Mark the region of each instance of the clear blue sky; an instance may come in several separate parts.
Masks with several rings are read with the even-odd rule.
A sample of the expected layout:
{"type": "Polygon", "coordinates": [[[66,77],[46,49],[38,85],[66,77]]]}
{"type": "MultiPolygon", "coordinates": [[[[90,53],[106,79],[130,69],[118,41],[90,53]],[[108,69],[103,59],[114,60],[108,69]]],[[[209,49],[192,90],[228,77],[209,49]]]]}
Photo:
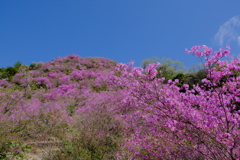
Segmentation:
{"type": "Polygon", "coordinates": [[[83,57],[105,57],[123,63],[127,63],[133,59],[135,62],[135,66],[140,66],[142,60],[155,56],[169,58],[183,62],[188,67],[198,62],[194,57],[185,53],[184,48],[190,48],[194,45],[207,45],[217,49],[221,46],[228,44],[232,45],[232,50],[236,55],[240,53],[240,0],[0,0],[0,67],[12,66],[15,62],[19,60],[28,65],[32,62],[47,62],[58,57],[62,57],[72,54],[77,54],[83,57]]]}

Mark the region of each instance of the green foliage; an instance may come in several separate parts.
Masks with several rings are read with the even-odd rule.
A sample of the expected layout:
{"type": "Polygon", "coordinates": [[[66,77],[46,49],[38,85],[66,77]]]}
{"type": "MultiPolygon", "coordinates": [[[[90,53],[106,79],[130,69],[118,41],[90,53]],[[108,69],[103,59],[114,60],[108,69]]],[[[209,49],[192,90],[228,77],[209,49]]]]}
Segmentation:
{"type": "Polygon", "coordinates": [[[190,67],[189,66],[188,73],[195,73],[201,70],[205,70],[205,65],[202,63],[198,63],[200,64],[195,64],[190,67]]]}
{"type": "Polygon", "coordinates": [[[144,70],[149,64],[154,63],[160,62],[160,59],[157,57],[151,57],[153,58],[146,59],[142,61],[141,66],[144,70]]]}
{"type": "Polygon", "coordinates": [[[0,72],[4,72],[5,70],[5,68],[0,68],[0,72]]]}
{"type": "Polygon", "coordinates": [[[8,79],[9,83],[10,82],[15,74],[18,73],[20,68],[24,66],[22,62],[18,61],[14,64],[14,65],[13,67],[1,68],[0,69],[0,79],[8,79]]]}
{"type": "Polygon", "coordinates": [[[185,74],[183,81],[182,79],[182,84],[188,84],[190,88],[192,88],[194,84],[195,85],[198,84],[202,84],[202,81],[201,80],[207,77],[207,72],[203,69],[201,70],[197,71],[199,72],[185,74]]]}
{"type": "Polygon", "coordinates": [[[157,70],[161,72],[156,76],[160,78],[161,77],[165,77],[165,82],[170,79],[174,79],[174,77],[175,77],[179,74],[180,74],[179,77],[180,75],[185,73],[186,68],[183,64],[183,63],[180,62],[176,60],[177,61],[174,61],[170,59],[168,59],[164,58],[160,60],[161,65],[160,66],[157,70]]]}
{"type": "Polygon", "coordinates": [[[72,69],[67,68],[63,70],[63,73],[67,74],[65,75],[70,75],[72,71],[72,69]]]}
{"type": "Polygon", "coordinates": [[[14,65],[15,66],[13,67],[19,69],[22,65],[23,67],[23,63],[21,61],[17,61],[14,65]]]}
{"type": "Polygon", "coordinates": [[[7,68],[3,70],[4,71],[0,73],[0,79],[6,79],[7,77],[8,81],[11,81],[13,76],[17,73],[18,73],[18,69],[14,67],[7,67],[7,68]]]}
{"type": "Polygon", "coordinates": [[[29,67],[30,70],[35,70],[39,67],[37,67],[37,63],[33,62],[32,62],[29,67]]]}
{"type": "Polygon", "coordinates": [[[123,74],[119,71],[114,74],[114,75],[118,77],[119,77],[123,74]]]}
{"type": "Polygon", "coordinates": [[[31,81],[30,86],[32,90],[37,90],[41,88],[45,88],[46,90],[46,86],[43,84],[38,84],[36,80],[32,80],[34,81],[31,81]]]}
{"type": "Polygon", "coordinates": [[[184,84],[188,84],[191,89],[193,85],[203,83],[200,81],[204,78],[206,78],[207,73],[205,70],[203,65],[201,64],[195,65],[191,67],[190,66],[189,72],[191,73],[186,73],[186,69],[187,70],[183,63],[182,63],[177,60],[176,61],[166,58],[159,59],[158,57],[153,57],[142,61],[141,67],[146,68],[149,64],[154,63],[160,62],[161,65],[159,66],[158,71],[157,78],[161,78],[163,77],[165,78],[165,82],[167,82],[167,80],[172,79],[174,80],[177,79],[179,80],[179,83],[177,84],[179,87],[183,85],[184,84]]]}
{"type": "Polygon", "coordinates": [[[167,82],[167,80],[172,79],[178,74],[181,73],[185,73],[186,69],[186,68],[182,62],[179,62],[177,59],[176,61],[166,58],[159,59],[158,57],[153,57],[142,61],[141,67],[145,69],[148,65],[152,63],[156,63],[159,62],[161,64],[158,69],[159,73],[157,76],[158,78],[165,77],[165,82],[167,82]]]}
{"type": "Polygon", "coordinates": [[[91,87],[92,91],[96,91],[98,93],[102,91],[106,91],[108,87],[107,83],[101,83],[101,86],[93,85],[91,87]]]}
{"type": "Polygon", "coordinates": [[[76,66],[77,71],[78,70],[81,70],[81,67],[80,66],[76,66]]]}
{"type": "Polygon", "coordinates": [[[8,67],[5,71],[8,75],[9,73],[9,76],[14,76],[17,72],[18,74],[18,72],[17,68],[12,67],[8,67]]]}
{"type": "Polygon", "coordinates": [[[118,144],[118,140],[121,134],[121,127],[119,123],[107,113],[103,112],[104,113],[91,113],[86,116],[81,115],[79,118],[82,119],[76,123],[73,127],[69,129],[70,133],[75,137],[69,140],[65,140],[61,149],[61,150],[55,153],[54,157],[57,157],[57,159],[65,159],[69,158],[73,160],[77,159],[90,160],[88,159],[97,160],[101,159],[106,160],[114,159],[115,153],[119,148],[118,144]]]}
{"type": "Polygon", "coordinates": [[[71,117],[73,115],[76,109],[76,106],[74,105],[68,105],[67,107],[67,111],[71,117]]]}
{"type": "Polygon", "coordinates": [[[184,80],[186,76],[186,75],[182,73],[178,73],[173,79],[173,80],[178,79],[179,81],[180,82],[176,85],[180,87],[181,86],[184,84],[184,80]]]}
{"type": "Polygon", "coordinates": [[[30,152],[32,148],[31,147],[30,145],[27,145],[21,142],[17,142],[13,141],[12,142],[4,143],[3,142],[0,146],[0,159],[6,160],[10,158],[7,157],[7,153],[11,152],[12,153],[10,157],[11,157],[11,159],[13,158],[18,159],[22,159],[26,156],[28,152],[30,152]]]}

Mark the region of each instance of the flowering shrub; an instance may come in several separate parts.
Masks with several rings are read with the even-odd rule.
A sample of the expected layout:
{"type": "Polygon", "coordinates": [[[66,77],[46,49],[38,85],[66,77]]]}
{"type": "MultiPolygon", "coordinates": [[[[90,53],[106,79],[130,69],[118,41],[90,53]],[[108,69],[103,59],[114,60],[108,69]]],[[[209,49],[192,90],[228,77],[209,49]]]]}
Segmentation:
{"type": "Polygon", "coordinates": [[[238,159],[240,156],[240,115],[239,106],[240,98],[239,77],[231,77],[233,74],[232,70],[239,71],[240,60],[237,58],[230,62],[219,60],[223,57],[228,55],[229,49],[222,49],[211,56],[212,52],[211,49],[205,46],[197,46],[186,52],[201,57],[206,57],[206,65],[208,74],[207,79],[202,79],[203,86],[196,85],[192,90],[188,90],[188,85],[184,85],[186,92],[184,93],[179,92],[180,88],[175,85],[178,81],[177,79],[174,81],[169,80],[169,83],[165,85],[162,84],[160,79],[153,79],[156,72],[156,67],[151,65],[145,70],[146,74],[135,74],[136,70],[130,67],[120,65],[119,68],[122,73],[124,73],[124,78],[121,79],[121,83],[124,83],[126,91],[129,95],[120,104],[125,107],[120,107],[120,109],[127,108],[128,112],[123,115],[127,122],[128,126],[125,133],[127,138],[124,146],[134,153],[132,157],[144,159],[174,159],[178,158],[182,159],[238,159]],[[226,81],[219,86],[220,80],[223,76],[227,77],[226,81]],[[128,74],[125,70],[129,70],[128,74]],[[217,64],[218,68],[215,67],[217,64]]]}
{"type": "Polygon", "coordinates": [[[179,79],[170,80],[166,83],[165,78],[156,78],[160,73],[157,69],[160,64],[151,64],[144,68],[133,68],[133,62],[126,64],[121,64],[102,58],[81,58],[75,54],[63,58],[59,58],[47,63],[40,63],[34,68],[22,70],[13,77],[12,82],[8,82],[4,79],[0,80],[0,140],[0,145],[8,144],[15,140],[24,141],[34,139],[42,139],[50,136],[57,137],[68,144],[62,148],[62,160],[69,156],[79,160],[83,157],[109,159],[227,159],[240,159],[240,153],[240,83],[240,78],[237,73],[240,69],[240,59],[236,58],[231,61],[221,60],[224,56],[229,56],[230,46],[225,49],[212,53],[212,49],[205,46],[196,46],[186,52],[206,60],[206,67],[207,77],[203,79],[201,85],[197,84],[190,88],[187,84],[179,85],[179,79]],[[1,138],[5,140],[3,144],[1,138]]]}

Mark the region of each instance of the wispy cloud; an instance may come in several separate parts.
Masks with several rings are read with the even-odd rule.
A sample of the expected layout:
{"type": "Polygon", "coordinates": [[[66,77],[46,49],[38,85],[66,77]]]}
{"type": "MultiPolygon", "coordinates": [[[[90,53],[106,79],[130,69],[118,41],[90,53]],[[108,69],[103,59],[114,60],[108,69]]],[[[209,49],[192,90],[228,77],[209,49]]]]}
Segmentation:
{"type": "Polygon", "coordinates": [[[240,15],[236,16],[235,16],[230,19],[221,26],[220,25],[219,31],[215,34],[214,38],[214,42],[219,45],[222,46],[228,44],[235,43],[236,45],[236,42],[239,47],[240,45],[240,15]]]}

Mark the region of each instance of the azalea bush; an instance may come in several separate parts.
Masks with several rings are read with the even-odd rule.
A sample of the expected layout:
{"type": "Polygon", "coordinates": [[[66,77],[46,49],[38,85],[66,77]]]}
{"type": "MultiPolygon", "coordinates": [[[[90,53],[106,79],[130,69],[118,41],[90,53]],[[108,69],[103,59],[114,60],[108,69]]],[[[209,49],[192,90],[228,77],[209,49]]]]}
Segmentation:
{"type": "MultiPolygon", "coordinates": [[[[220,60],[229,54],[229,46],[225,51],[222,47],[219,51],[212,53],[212,49],[205,46],[196,46],[186,53],[197,55],[195,56],[205,58],[206,62],[207,78],[202,80],[203,86],[196,85],[190,90],[186,84],[181,87],[176,86],[177,78],[175,81],[169,80],[167,85],[162,85],[163,79],[154,79],[157,73],[156,68],[156,64],[151,64],[144,71],[140,69],[125,65],[122,65],[118,68],[125,73],[120,82],[125,85],[127,96],[120,104],[124,106],[119,108],[120,110],[126,107],[129,111],[122,116],[126,119],[128,126],[125,133],[126,137],[124,146],[134,153],[132,157],[136,159],[216,159],[239,159],[240,155],[240,126],[239,93],[240,89],[239,87],[240,77],[233,76],[233,71],[239,71],[240,67],[240,60],[237,58],[230,62],[220,60]],[[179,92],[183,87],[186,92],[179,92]],[[220,82],[222,78],[226,78],[224,82],[220,82]]],[[[119,154],[120,159],[124,156],[124,152],[119,154]]]]}
{"type": "MultiPolygon", "coordinates": [[[[47,63],[37,63],[29,67],[25,66],[19,68],[17,73],[10,80],[4,79],[0,80],[0,135],[0,149],[16,140],[26,143],[33,141],[47,141],[53,136],[63,143],[57,152],[53,153],[49,159],[53,158],[64,159],[71,157],[77,159],[209,159],[240,159],[240,116],[239,81],[240,59],[236,58],[231,61],[222,60],[225,56],[230,56],[230,47],[214,52],[208,46],[195,46],[190,50],[186,50],[187,54],[192,54],[200,58],[205,62],[207,76],[201,82],[190,87],[186,84],[179,83],[179,79],[170,80],[166,83],[165,78],[161,76],[160,63],[150,64],[144,69],[133,67],[133,63],[123,64],[103,58],[82,58],[74,54],[63,58],[58,58],[47,63]]],[[[0,151],[3,157],[6,151],[0,151]]]]}

